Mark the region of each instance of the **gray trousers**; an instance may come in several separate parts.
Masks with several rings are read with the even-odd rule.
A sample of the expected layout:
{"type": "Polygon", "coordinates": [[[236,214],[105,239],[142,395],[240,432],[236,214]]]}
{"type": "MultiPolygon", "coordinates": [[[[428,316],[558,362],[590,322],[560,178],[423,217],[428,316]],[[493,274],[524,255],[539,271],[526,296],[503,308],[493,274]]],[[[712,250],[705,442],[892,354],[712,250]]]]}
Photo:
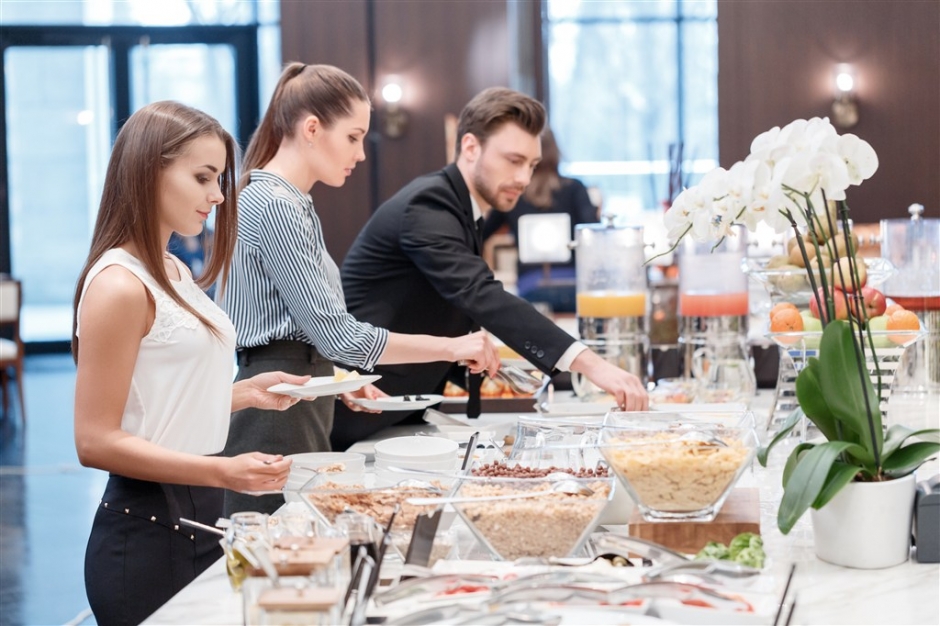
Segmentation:
{"type": "MultiPolygon", "coordinates": [[[[261,410],[252,407],[233,413],[229,434],[223,455],[229,457],[256,451],[265,453],[286,455],[300,453],[330,451],[330,433],[333,421],[335,396],[325,396],[312,401],[301,401],[285,411],[261,410]]],[[[268,345],[240,350],[238,354],[239,370],[237,380],[243,380],[267,371],[283,371],[294,375],[333,376],[333,364],[318,353],[314,347],[300,341],[275,341],[268,345]]],[[[240,511],[255,511],[271,514],[285,502],[281,495],[253,496],[226,490],[224,500],[224,516],[240,511]]]]}

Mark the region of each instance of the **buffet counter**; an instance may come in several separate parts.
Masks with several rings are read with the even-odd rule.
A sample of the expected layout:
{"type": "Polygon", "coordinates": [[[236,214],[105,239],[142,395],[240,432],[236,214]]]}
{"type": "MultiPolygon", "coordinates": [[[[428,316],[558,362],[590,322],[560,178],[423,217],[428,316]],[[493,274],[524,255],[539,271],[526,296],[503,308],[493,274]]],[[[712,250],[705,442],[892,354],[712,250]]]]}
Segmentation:
{"type": "MultiPolygon", "coordinates": [[[[791,624],[940,624],[940,564],[920,564],[913,557],[903,565],[881,570],[854,570],[828,564],[815,557],[810,516],[806,514],[788,535],[781,535],[776,526],[777,505],[782,495],[780,476],[788,450],[774,450],[768,468],[762,468],[755,461],[751,470],[743,476],[739,485],[759,488],[761,531],[768,559],[760,586],[776,597],[782,591],[792,563],[797,566],[787,599],[797,601],[791,624]]],[[[151,616],[145,624],[243,624],[241,595],[231,590],[223,560],[221,559],[151,616]]],[[[470,423],[496,430],[500,434],[514,430],[514,414],[485,414],[470,423]]],[[[428,429],[420,426],[399,426],[382,431],[375,440],[409,434],[428,429]]],[[[772,392],[763,391],[752,406],[759,419],[772,403],[772,392]]],[[[924,465],[917,474],[921,480],[940,472],[940,466],[936,460],[924,465]]],[[[350,450],[368,454],[374,441],[359,443],[350,450]]],[[[475,561],[472,568],[477,572],[487,569],[486,562],[475,561]]],[[[493,568],[505,572],[506,563],[492,563],[493,568]]],[[[772,614],[762,621],[769,624],[774,620],[772,614]]],[[[439,562],[438,566],[451,566],[452,562],[439,562]]],[[[625,527],[608,527],[612,530],[625,530],[625,527]]]]}

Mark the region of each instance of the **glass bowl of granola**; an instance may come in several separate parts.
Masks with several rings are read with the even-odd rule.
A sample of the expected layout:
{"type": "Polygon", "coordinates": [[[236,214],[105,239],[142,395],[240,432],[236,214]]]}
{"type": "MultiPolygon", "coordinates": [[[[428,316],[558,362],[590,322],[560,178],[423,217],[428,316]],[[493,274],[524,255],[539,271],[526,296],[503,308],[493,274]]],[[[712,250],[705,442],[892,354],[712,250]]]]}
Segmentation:
{"type": "Polygon", "coordinates": [[[455,496],[482,499],[478,501],[456,502],[452,505],[479,542],[498,560],[512,561],[524,557],[558,557],[575,556],[596,526],[599,518],[613,495],[615,478],[606,468],[574,469],[555,467],[534,467],[510,461],[474,467],[470,475],[459,478],[455,496]]]}
{"type": "Polygon", "coordinates": [[[603,426],[598,439],[600,451],[611,469],[621,480],[646,521],[712,521],[740,477],[751,464],[758,446],[758,436],[751,425],[732,425],[725,422],[710,422],[704,419],[683,419],[678,415],[645,413],[633,420],[621,419],[603,426]]]}

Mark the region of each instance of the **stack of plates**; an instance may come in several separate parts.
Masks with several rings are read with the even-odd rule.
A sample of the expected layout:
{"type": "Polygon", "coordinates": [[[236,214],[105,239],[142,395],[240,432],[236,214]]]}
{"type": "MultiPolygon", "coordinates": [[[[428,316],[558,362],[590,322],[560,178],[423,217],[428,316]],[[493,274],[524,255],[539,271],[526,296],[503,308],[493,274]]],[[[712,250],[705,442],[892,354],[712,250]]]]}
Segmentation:
{"type": "Polygon", "coordinates": [[[375,445],[375,465],[377,486],[395,484],[403,480],[423,480],[420,475],[393,471],[388,468],[394,467],[451,474],[457,469],[459,444],[455,441],[439,437],[415,436],[406,436],[379,441],[375,445]]]}

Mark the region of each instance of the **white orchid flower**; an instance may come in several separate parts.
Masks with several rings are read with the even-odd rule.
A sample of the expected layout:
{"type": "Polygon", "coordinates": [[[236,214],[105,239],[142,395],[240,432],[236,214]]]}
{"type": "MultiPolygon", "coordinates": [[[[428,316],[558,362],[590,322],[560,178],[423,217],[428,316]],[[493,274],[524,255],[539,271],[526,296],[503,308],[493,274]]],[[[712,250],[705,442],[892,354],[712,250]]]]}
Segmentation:
{"type": "Polygon", "coordinates": [[[791,227],[790,222],[782,212],[785,207],[786,200],[781,183],[782,176],[787,167],[787,161],[781,161],[778,168],[774,169],[762,162],[757,162],[753,177],[754,181],[751,198],[746,207],[743,219],[748,229],[754,232],[759,224],[763,222],[773,228],[775,232],[781,233],[791,227]]]}
{"type": "Polygon", "coordinates": [[[837,143],[837,152],[844,161],[847,168],[850,184],[859,185],[863,181],[871,177],[877,169],[879,164],[877,156],[873,148],[865,141],[853,134],[849,133],[839,137],[837,143]]]}

